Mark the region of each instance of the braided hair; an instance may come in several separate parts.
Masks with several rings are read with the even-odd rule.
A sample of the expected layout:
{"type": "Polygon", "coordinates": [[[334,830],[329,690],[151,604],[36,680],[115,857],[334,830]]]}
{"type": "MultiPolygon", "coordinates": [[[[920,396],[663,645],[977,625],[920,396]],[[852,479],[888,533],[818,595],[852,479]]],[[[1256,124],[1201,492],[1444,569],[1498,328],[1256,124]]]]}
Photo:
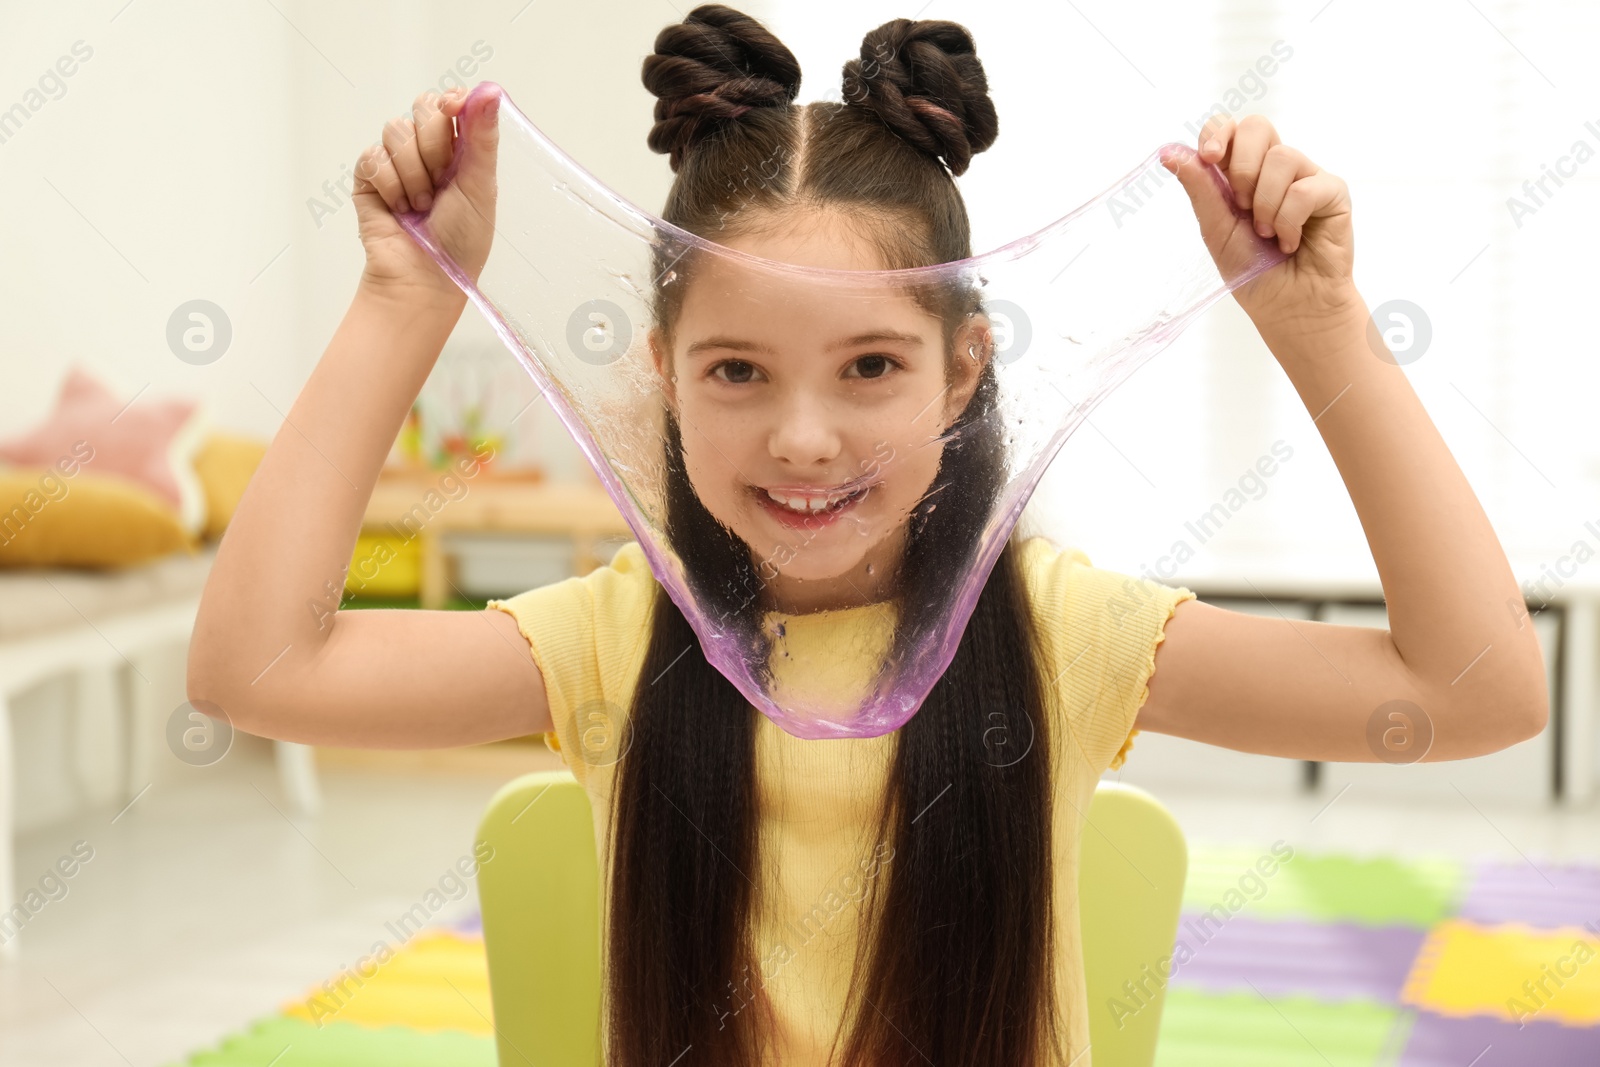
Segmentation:
{"type": "Polygon", "coordinates": [[[790,105],[798,93],[801,75],[798,62],[792,52],[755,19],[723,5],[708,4],[695,8],[682,23],[667,26],[656,36],[655,53],[644,60],[641,80],[657,98],[654,112],[655,124],[646,138],[648,146],[655,152],[668,154],[672,171],[679,171],[686,150],[730,120],[738,119],[756,107],[774,108],[790,105]]]}
{"type": "Polygon", "coordinates": [[[913,21],[901,18],[883,24],[864,37],[860,57],[846,63],[843,73],[844,100],[875,111],[888,127],[918,149],[943,160],[954,176],[967,171],[973,155],[990,147],[998,135],[998,122],[985,75],[969,33],[957,23],[940,20],[913,21]]]}

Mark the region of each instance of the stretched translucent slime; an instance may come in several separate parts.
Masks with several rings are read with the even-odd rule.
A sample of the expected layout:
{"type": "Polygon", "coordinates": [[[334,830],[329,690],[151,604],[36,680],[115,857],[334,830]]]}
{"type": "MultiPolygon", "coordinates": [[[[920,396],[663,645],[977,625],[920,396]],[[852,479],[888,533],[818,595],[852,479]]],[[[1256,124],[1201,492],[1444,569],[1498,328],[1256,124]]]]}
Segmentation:
{"type": "MultiPolygon", "coordinates": [[[[469,96],[448,182],[472,151],[471,122],[500,121],[494,239],[477,279],[453,259],[423,213],[404,214],[400,223],[462,288],[547,396],[633,530],[659,582],[691,623],[707,658],[761,712],[799,738],[876,737],[906,723],[950,662],[989,573],[1049,461],[1099,402],[1219,298],[1285,258],[1275,245],[1242,228],[1253,244],[1214,258],[1203,239],[1188,192],[1160,161],[1185,146],[1164,145],[1100,195],[1042,229],[982,255],[929,267],[876,271],[831,269],[820,244],[762,245],[803,250],[790,262],[767,259],[687,233],[625,200],[562,152],[491,82],[470,95],[501,94],[498,120],[482,117],[469,96]]],[[[1239,219],[1222,172],[1210,166],[1218,196],[1239,219]]],[[[747,178],[752,193],[770,174],[747,178]]]]}

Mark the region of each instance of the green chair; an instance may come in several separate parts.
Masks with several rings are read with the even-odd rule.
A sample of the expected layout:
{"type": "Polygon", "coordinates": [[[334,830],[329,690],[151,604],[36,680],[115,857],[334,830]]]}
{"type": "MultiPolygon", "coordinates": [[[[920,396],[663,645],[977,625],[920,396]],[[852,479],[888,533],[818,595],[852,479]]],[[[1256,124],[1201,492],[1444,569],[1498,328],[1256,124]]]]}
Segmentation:
{"type": "MultiPolygon", "coordinates": [[[[500,1067],[572,1067],[599,1063],[601,964],[599,932],[600,895],[591,809],[585,792],[567,770],[528,774],[505,785],[491,801],[479,827],[478,840],[493,847],[493,857],[478,869],[478,886],[489,972],[500,1067]]],[[[1150,795],[1130,786],[1104,782],[1098,785],[1081,839],[1080,917],[1094,1067],[1148,1067],[1154,1062],[1164,989],[1169,974],[1187,863],[1185,842],[1173,816],[1150,795]]]]}

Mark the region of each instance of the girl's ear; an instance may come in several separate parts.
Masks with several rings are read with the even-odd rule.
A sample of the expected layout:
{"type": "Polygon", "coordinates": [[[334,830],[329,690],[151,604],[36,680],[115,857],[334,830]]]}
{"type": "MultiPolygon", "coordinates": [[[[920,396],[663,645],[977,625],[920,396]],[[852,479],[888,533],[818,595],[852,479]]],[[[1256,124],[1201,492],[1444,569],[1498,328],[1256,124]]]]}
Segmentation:
{"type": "Polygon", "coordinates": [[[648,341],[653,365],[669,407],[676,413],[677,409],[677,402],[675,384],[673,380],[671,352],[659,327],[652,326],[648,334],[648,341]]]}
{"type": "Polygon", "coordinates": [[[995,343],[990,321],[983,312],[973,313],[956,332],[953,342],[950,398],[947,408],[952,422],[965,411],[983,371],[995,356],[995,343]]]}

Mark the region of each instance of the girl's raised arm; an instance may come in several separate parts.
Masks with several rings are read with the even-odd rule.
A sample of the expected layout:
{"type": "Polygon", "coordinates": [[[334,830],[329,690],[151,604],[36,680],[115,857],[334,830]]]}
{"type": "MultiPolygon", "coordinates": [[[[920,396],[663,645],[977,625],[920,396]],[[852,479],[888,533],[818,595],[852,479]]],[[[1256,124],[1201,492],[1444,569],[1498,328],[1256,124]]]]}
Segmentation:
{"type": "Polygon", "coordinates": [[[1548,694],[1542,651],[1508,560],[1479,501],[1391,352],[1377,352],[1369,338],[1369,314],[1352,281],[1353,231],[1346,185],[1282,142],[1267,120],[1249,115],[1240,124],[1214,117],[1201,134],[1199,158],[1225,170],[1247,218],[1236,219],[1192,154],[1176,170],[1191,195],[1208,245],[1225,271],[1235,250],[1253,247],[1240,233],[1252,222],[1292,257],[1235,293],[1306,404],[1350,493],[1381,578],[1390,624],[1388,630],[1251,616],[1191,600],[1175,609],[1159,648],[1138,727],[1244,751],[1301,759],[1357,762],[1458,759],[1491,753],[1536,735],[1547,726],[1548,694]]]}
{"type": "Polygon", "coordinates": [[[430,225],[457,261],[476,276],[491,246],[495,204],[496,94],[472,100],[469,117],[465,93],[419,95],[411,117],[387,124],[382,142],[361,154],[353,196],[367,262],[353,302],[264,457],[225,535],[204,592],[190,645],[187,694],[204,711],[214,704],[235,727],[281,740],[359,747],[419,748],[465,745],[550,730],[543,679],[512,617],[500,611],[337,611],[363,514],[388,450],[465,305],[465,295],[396,223],[392,210],[433,210],[430,225]],[[458,117],[475,141],[449,186],[438,188],[455,148],[458,117]]]}

